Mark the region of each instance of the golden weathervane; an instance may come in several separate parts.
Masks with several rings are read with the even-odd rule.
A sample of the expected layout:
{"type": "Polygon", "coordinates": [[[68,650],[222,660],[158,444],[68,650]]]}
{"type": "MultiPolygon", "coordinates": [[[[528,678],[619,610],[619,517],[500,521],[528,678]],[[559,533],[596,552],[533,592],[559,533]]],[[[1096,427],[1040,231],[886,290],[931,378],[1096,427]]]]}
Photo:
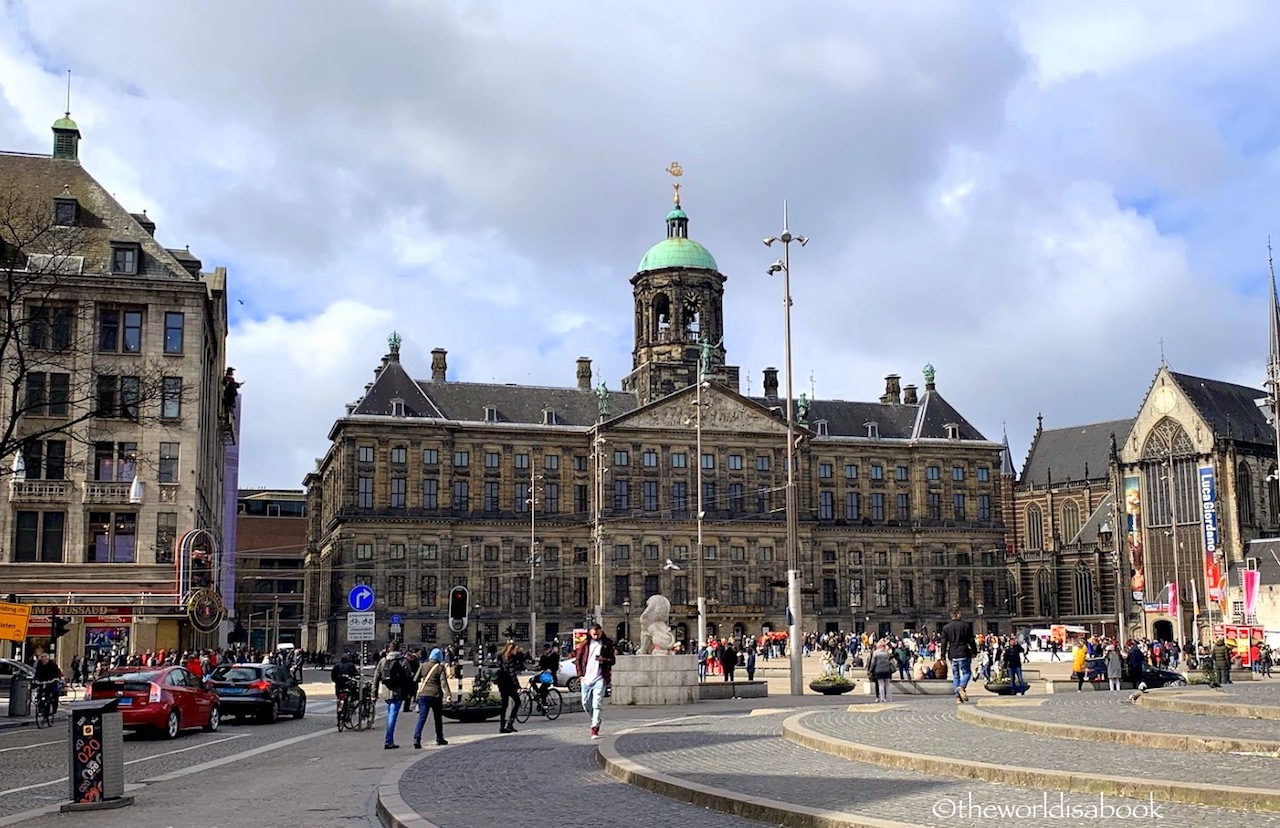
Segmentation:
{"type": "Polygon", "coordinates": [[[683,174],[683,170],[679,162],[673,161],[666,170],[671,176],[676,179],[673,183],[674,197],[674,203],[676,207],[680,207],[680,190],[681,186],[679,179],[683,174]]]}

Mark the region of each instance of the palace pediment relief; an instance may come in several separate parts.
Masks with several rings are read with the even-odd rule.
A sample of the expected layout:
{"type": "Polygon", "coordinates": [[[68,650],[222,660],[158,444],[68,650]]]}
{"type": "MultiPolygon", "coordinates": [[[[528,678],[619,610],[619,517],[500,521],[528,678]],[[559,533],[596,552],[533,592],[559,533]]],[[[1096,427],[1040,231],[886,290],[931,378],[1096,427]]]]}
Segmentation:
{"type": "MultiPolygon", "coordinates": [[[[701,406],[701,426],[704,431],[785,434],[787,429],[785,420],[781,419],[782,406],[776,414],[751,401],[713,388],[702,393],[701,406]]],[[[698,408],[696,392],[686,392],[673,395],[622,417],[610,424],[610,428],[647,429],[665,431],[693,430],[697,428],[698,408]]]]}

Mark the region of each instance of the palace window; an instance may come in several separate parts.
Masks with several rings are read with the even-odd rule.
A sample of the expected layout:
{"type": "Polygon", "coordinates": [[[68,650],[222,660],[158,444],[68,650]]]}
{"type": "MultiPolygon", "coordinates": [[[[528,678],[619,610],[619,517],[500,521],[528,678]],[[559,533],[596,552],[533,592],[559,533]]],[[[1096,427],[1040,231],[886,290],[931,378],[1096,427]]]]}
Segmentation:
{"type": "Polygon", "coordinates": [[[62,512],[20,511],[15,514],[15,534],[13,544],[13,562],[18,563],[36,562],[47,563],[61,563],[63,559],[64,537],[66,515],[62,512]]]}

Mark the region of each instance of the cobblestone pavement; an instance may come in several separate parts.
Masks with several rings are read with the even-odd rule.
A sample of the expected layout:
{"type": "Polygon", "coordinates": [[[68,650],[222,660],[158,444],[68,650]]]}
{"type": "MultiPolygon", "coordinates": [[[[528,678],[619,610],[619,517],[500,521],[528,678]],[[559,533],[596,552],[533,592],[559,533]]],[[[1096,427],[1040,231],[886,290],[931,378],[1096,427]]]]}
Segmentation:
{"type": "MultiPolygon", "coordinates": [[[[596,762],[596,744],[585,737],[584,718],[579,717],[570,724],[542,725],[514,734],[432,749],[401,777],[399,792],[407,805],[429,821],[450,828],[487,828],[510,824],[550,826],[583,824],[601,828],[643,825],[647,828],[683,828],[692,824],[702,828],[755,828],[759,822],[722,814],[635,788],[608,777],[596,762]]],[[[620,725],[606,721],[607,730],[620,725]]]]}
{"type": "Polygon", "coordinates": [[[1194,685],[1181,692],[1195,693],[1194,699],[1230,703],[1238,703],[1280,706],[1280,682],[1272,678],[1252,681],[1236,682],[1217,689],[1211,689],[1206,686],[1194,685]]]}
{"type": "MultiPolygon", "coordinates": [[[[778,737],[787,711],[772,711],[764,715],[702,716],[641,728],[618,736],[617,749],[622,756],[652,770],[691,782],[810,807],[831,809],[924,826],[982,825],[986,828],[1028,828],[1045,825],[1110,825],[1123,823],[1102,818],[1060,819],[963,811],[969,804],[1006,809],[1058,804],[1061,796],[1069,806],[1097,806],[1099,797],[932,776],[850,761],[801,748],[778,737]]],[[[1157,802],[1163,824],[1225,828],[1236,826],[1280,826],[1280,816],[1157,802]]],[[[899,729],[893,747],[912,751],[924,723],[914,722],[899,729]]],[[[817,717],[835,720],[881,714],[849,714],[826,708],[805,719],[809,727],[817,717]]],[[[1106,798],[1107,805],[1148,805],[1147,800],[1106,798]]],[[[859,738],[855,723],[845,725],[840,736],[859,738]]],[[[1091,768],[1099,772],[1116,771],[1099,760],[1091,768]]],[[[1009,734],[993,732],[992,743],[1009,734]]],[[[913,699],[908,703],[911,708],[928,701],[913,699]]],[[[1041,740],[1041,746],[1056,745],[1058,740],[1041,740]]]]}
{"type": "Polygon", "coordinates": [[[832,709],[816,712],[805,720],[805,725],[822,734],[883,748],[958,759],[1042,769],[1143,777],[1188,782],[1267,788],[1280,787],[1280,765],[1275,758],[1256,756],[1178,752],[999,731],[962,722],[956,716],[954,703],[948,700],[915,700],[909,705],[887,707],[874,712],[851,713],[832,709]]]}
{"type": "Polygon", "coordinates": [[[1280,721],[1187,714],[1155,710],[1128,702],[1129,692],[1097,692],[1048,695],[1039,705],[979,704],[981,711],[1007,717],[1054,724],[1085,726],[1120,730],[1273,741],[1280,742],[1280,721]]]}

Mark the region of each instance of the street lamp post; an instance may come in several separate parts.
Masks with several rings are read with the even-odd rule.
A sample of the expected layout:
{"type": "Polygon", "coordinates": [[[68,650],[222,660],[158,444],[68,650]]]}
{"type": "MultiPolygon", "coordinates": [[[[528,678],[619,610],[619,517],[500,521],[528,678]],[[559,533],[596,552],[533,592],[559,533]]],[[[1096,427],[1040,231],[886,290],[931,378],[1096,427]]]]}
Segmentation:
{"type": "Polygon", "coordinates": [[[1109,519],[1104,519],[1098,530],[1098,536],[1099,546],[1104,549],[1110,547],[1115,573],[1115,595],[1117,616],[1116,641],[1121,645],[1125,639],[1124,594],[1121,567],[1121,556],[1118,544],[1112,545],[1114,533],[1112,525],[1109,519]]]}
{"type": "Polygon", "coordinates": [[[788,571],[788,607],[787,614],[790,661],[790,691],[792,695],[803,695],[803,665],[800,641],[802,627],[800,570],[795,479],[795,452],[796,448],[795,417],[793,406],[793,376],[791,346],[791,304],[789,262],[789,247],[794,240],[804,247],[808,241],[808,237],[792,234],[789,229],[787,204],[784,200],[783,230],[780,236],[764,238],[764,245],[771,247],[779,241],[783,248],[782,258],[768,267],[768,274],[782,273],[784,292],[784,333],[785,341],[787,433],[785,506],[788,571]]]}
{"type": "Polygon", "coordinates": [[[629,600],[624,599],[623,606],[625,618],[624,635],[624,639],[630,644],[630,616],[631,604],[629,600]]]}
{"type": "Polygon", "coordinates": [[[541,478],[531,473],[530,492],[528,503],[530,512],[529,581],[529,603],[530,609],[529,622],[530,648],[529,652],[531,656],[536,655],[536,625],[537,621],[536,606],[535,568],[540,559],[536,550],[537,546],[536,525],[536,500],[535,489],[536,481],[541,478]]]}
{"type": "Polygon", "coordinates": [[[696,560],[697,564],[695,568],[697,613],[697,631],[698,647],[707,646],[707,597],[705,593],[705,562],[703,532],[706,505],[703,500],[702,433],[702,415],[704,403],[702,397],[704,382],[702,361],[699,359],[695,397],[695,422],[696,444],[695,448],[696,478],[696,491],[695,495],[697,536],[696,560]]]}

